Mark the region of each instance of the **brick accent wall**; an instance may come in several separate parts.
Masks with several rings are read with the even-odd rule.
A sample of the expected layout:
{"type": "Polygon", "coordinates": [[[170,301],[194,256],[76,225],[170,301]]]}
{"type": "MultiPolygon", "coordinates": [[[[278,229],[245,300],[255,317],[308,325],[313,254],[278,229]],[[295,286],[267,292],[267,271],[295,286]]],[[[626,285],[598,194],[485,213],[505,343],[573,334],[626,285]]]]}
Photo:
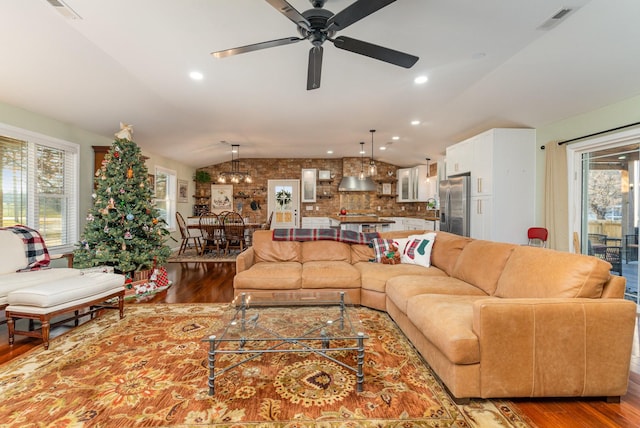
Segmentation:
{"type": "MultiPolygon", "coordinates": [[[[269,179],[301,179],[301,170],[309,168],[320,170],[328,170],[335,175],[330,183],[318,182],[316,190],[317,196],[315,203],[301,203],[301,216],[325,217],[337,214],[342,207],[353,213],[373,213],[383,216],[422,216],[425,212],[425,203],[397,203],[395,195],[396,191],[396,174],[397,166],[376,160],[377,172],[374,181],[392,181],[392,196],[381,196],[383,186],[378,184],[378,192],[338,192],[338,186],[344,174],[357,177],[361,169],[361,157],[332,159],[263,159],[241,158],[239,170],[250,172],[254,183],[242,183],[234,184],[234,202],[243,201],[243,213],[249,213],[258,221],[265,221],[267,216],[267,184],[269,179]],[[254,211],[249,207],[252,200],[258,201],[261,209],[254,211]],[[313,210],[307,210],[307,206],[311,206],[313,210]],[[246,196],[238,198],[239,193],[246,196]]],[[[211,174],[212,182],[206,184],[196,183],[196,194],[210,195],[210,184],[217,184],[217,178],[220,172],[231,170],[231,161],[202,168],[211,174]]],[[[368,158],[365,158],[365,173],[368,166],[368,158]]]]}

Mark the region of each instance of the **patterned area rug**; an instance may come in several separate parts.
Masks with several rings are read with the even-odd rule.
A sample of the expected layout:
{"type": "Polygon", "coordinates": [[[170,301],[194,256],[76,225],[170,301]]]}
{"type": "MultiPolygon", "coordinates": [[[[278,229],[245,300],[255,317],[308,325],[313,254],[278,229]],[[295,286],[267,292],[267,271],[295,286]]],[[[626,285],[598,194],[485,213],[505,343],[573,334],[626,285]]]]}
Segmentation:
{"type": "Polygon", "coordinates": [[[184,253],[179,255],[175,251],[166,262],[173,263],[184,263],[221,262],[235,262],[236,258],[240,251],[234,250],[229,251],[229,254],[208,252],[203,255],[199,255],[195,249],[187,249],[184,253]]]}
{"type": "MultiPolygon", "coordinates": [[[[126,319],[118,320],[116,311],[107,311],[104,315],[52,340],[48,352],[40,347],[0,367],[0,424],[4,427],[74,426],[179,427],[208,426],[231,427],[512,427],[530,427],[507,400],[472,400],[469,405],[456,406],[425,363],[386,314],[365,308],[358,308],[357,312],[370,338],[366,342],[364,391],[358,394],[355,388],[355,375],[334,362],[305,353],[271,353],[229,370],[216,379],[216,394],[208,396],[207,343],[201,339],[221,328],[224,305],[126,305],[126,319]]],[[[233,364],[231,357],[217,359],[216,366],[233,364]]],[[[354,359],[353,355],[341,355],[335,359],[354,359]]]]}

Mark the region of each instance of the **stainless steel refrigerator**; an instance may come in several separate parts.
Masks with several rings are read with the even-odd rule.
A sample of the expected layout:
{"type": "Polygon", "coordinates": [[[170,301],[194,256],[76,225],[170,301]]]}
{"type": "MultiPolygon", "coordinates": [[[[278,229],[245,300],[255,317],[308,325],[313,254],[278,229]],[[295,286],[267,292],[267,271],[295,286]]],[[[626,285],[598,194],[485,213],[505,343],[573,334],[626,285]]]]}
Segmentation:
{"type": "Polygon", "coordinates": [[[470,219],[469,215],[470,207],[470,176],[459,176],[457,177],[451,177],[446,180],[440,181],[439,186],[440,212],[440,230],[464,236],[470,236],[470,219]]]}

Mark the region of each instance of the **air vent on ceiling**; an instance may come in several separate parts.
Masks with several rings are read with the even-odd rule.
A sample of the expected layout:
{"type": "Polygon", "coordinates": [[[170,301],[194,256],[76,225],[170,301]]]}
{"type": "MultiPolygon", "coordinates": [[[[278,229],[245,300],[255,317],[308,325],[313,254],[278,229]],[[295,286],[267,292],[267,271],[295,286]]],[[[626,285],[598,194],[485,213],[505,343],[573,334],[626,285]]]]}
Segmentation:
{"type": "Polygon", "coordinates": [[[566,18],[570,14],[576,10],[572,8],[562,8],[538,27],[539,30],[548,30],[556,26],[566,18]]]}
{"type": "Polygon", "coordinates": [[[83,19],[75,11],[61,0],[46,0],[49,4],[55,8],[58,12],[66,18],[74,20],[83,19]]]}

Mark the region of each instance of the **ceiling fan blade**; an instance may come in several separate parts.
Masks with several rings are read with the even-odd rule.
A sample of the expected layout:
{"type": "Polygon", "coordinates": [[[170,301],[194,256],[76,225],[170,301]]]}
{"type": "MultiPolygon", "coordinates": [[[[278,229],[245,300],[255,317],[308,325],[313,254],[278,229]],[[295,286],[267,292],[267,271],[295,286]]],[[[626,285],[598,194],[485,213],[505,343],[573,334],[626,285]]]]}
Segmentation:
{"type": "Polygon", "coordinates": [[[332,40],[332,41],[336,47],[345,50],[376,59],[399,66],[406,68],[410,68],[418,61],[419,57],[369,43],[348,37],[340,36],[332,40]]]}
{"type": "Polygon", "coordinates": [[[305,39],[303,39],[296,37],[289,37],[248,45],[210,53],[216,58],[222,58],[230,56],[254,51],[268,48],[291,44],[305,39]]]}
{"type": "Polygon", "coordinates": [[[308,20],[299,12],[285,0],[266,0],[269,4],[280,12],[293,22],[298,26],[302,27],[309,30],[311,26],[308,20]]]}
{"type": "Polygon", "coordinates": [[[307,85],[307,90],[316,89],[320,87],[321,76],[322,62],[323,50],[322,46],[315,46],[310,49],[309,54],[308,74],[307,85]]]}
{"type": "Polygon", "coordinates": [[[397,0],[359,0],[328,19],[326,29],[334,31],[339,31],[386,6],[396,1],[397,0]]]}

